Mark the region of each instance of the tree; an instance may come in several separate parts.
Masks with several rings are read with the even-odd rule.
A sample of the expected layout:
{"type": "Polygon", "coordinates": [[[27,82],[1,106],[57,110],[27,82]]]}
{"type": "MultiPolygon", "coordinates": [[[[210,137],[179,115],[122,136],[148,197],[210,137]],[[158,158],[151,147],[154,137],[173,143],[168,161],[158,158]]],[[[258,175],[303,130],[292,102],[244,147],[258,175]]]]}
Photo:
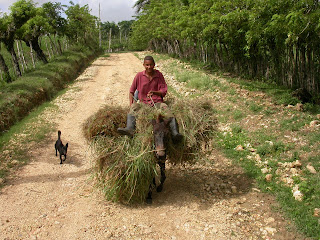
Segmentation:
{"type": "Polygon", "coordinates": [[[139,14],[132,26],[132,31],[130,39],[130,48],[138,50],[148,48],[157,51],[176,55],[190,59],[202,60],[222,69],[242,75],[247,77],[272,80],[292,88],[303,87],[314,93],[320,93],[320,59],[319,55],[320,43],[320,13],[319,0],[229,0],[167,0],[147,1],[139,0],[134,4],[139,14]]]}
{"type": "MultiPolygon", "coordinates": [[[[44,14],[47,20],[48,25],[47,23],[46,26],[49,27],[45,30],[48,34],[51,43],[55,45],[50,35],[51,34],[55,36],[64,36],[66,31],[66,27],[67,21],[60,15],[62,15],[63,7],[61,3],[55,2],[57,3],[47,2],[42,5],[43,11],[44,9],[44,14]]],[[[58,49],[61,55],[62,51],[62,48],[60,39],[58,37],[58,49]]]]}
{"type": "Polygon", "coordinates": [[[77,42],[82,42],[86,44],[91,43],[92,43],[92,41],[96,42],[98,45],[98,38],[93,38],[93,36],[98,34],[98,30],[97,25],[98,19],[90,14],[89,6],[87,5],[86,5],[82,7],[81,8],[79,4],[75,4],[72,2],[70,2],[71,6],[69,6],[65,12],[67,16],[67,27],[66,34],[70,40],[73,40],[77,42]]]}
{"type": "MultiPolygon", "coordinates": [[[[7,83],[12,82],[12,81],[11,77],[9,73],[9,69],[1,53],[0,54],[0,67],[4,74],[4,79],[7,83]]],[[[2,43],[5,39],[5,29],[6,31],[5,25],[5,21],[3,17],[0,17],[0,51],[1,49],[1,41],[2,43]]]]}
{"type": "Polygon", "coordinates": [[[35,13],[32,17],[30,16],[29,20],[24,23],[18,30],[17,32],[17,36],[24,41],[28,45],[26,46],[32,47],[35,51],[39,60],[40,60],[44,63],[48,63],[47,57],[46,56],[42,50],[39,44],[39,38],[44,34],[46,29],[49,29],[49,24],[44,14],[44,9],[42,8],[36,8],[34,12],[35,13]]]}
{"type": "Polygon", "coordinates": [[[134,21],[135,20],[132,20],[128,21],[122,21],[118,23],[119,31],[120,35],[121,34],[120,36],[124,35],[125,39],[127,39],[127,37],[129,34],[131,30],[132,25],[134,21]]]}
{"type": "Polygon", "coordinates": [[[10,8],[11,12],[7,22],[6,21],[7,29],[7,34],[6,41],[5,43],[8,50],[11,54],[14,64],[16,72],[18,76],[21,76],[21,73],[18,61],[16,54],[14,50],[14,42],[17,36],[17,30],[21,28],[28,20],[36,15],[36,10],[35,5],[32,0],[22,0],[15,2],[10,8]]]}
{"type": "Polygon", "coordinates": [[[12,17],[7,15],[3,15],[2,22],[0,26],[0,41],[3,42],[6,48],[10,54],[13,61],[15,72],[18,76],[21,76],[21,73],[17,56],[14,49],[14,45],[16,30],[12,17]]]}
{"type": "Polygon", "coordinates": [[[101,25],[102,38],[105,39],[107,39],[109,35],[110,31],[111,28],[111,35],[114,36],[118,36],[119,34],[119,30],[120,32],[119,26],[114,22],[110,22],[106,21],[108,22],[103,22],[101,25]]]}
{"type": "Polygon", "coordinates": [[[137,0],[133,7],[136,8],[136,13],[138,13],[142,11],[149,3],[150,5],[151,0],[137,0]]]}

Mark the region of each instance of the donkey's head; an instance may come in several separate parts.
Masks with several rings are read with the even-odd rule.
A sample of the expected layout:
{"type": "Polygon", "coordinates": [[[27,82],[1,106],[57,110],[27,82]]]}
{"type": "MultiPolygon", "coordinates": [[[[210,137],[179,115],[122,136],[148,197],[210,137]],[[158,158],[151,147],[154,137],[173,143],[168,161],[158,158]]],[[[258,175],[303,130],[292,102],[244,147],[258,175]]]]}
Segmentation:
{"type": "Polygon", "coordinates": [[[153,130],[154,139],[155,151],[157,159],[161,160],[165,160],[166,158],[166,152],[168,140],[170,137],[169,126],[170,120],[168,119],[164,119],[164,118],[160,113],[157,118],[152,120],[153,130]]]}

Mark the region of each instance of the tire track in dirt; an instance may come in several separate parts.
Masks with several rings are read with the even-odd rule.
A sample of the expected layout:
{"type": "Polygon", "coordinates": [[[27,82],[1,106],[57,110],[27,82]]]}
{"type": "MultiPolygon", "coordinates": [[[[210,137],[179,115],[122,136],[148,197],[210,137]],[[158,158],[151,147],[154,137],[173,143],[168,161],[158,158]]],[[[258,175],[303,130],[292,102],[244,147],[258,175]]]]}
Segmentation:
{"type": "Polygon", "coordinates": [[[231,162],[215,150],[211,156],[212,164],[178,167],[169,166],[167,170],[167,181],[161,194],[154,193],[154,205],[126,206],[105,201],[99,192],[92,187],[93,183],[90,177],[90,169],[93,158],[82,133],[82,124],[104,104],[128,106],[128,90],[135,74],[143,69],[141,62],[131,52],[122,54],[113,54],[108,58],[100,58],[93,63],[63,95],[53,102],[59,107],[56,111],[46,112],[46,117],[62,131],[62,139],[64,143],[69,142],[68,159],[62,166],[54,153],[54,145],[57,133],[53,133],[48,143],[37,146],[30,150],[34,160],[19,171],[16,178],[12,179],[0,192],[0,239],[7,239],[262,239],[297,239],[295,235],[286,231],[283,218],[270,210],[270,204],[274,202],[268,196],[251,189],[252,182],[243,173],[242,169],[232,166],[231,162]],[[237,185],[238,192],[232,193],[229,187],[237,185]],[[219,185],[219,191],[213,193],[210,188],[219,185]]]}

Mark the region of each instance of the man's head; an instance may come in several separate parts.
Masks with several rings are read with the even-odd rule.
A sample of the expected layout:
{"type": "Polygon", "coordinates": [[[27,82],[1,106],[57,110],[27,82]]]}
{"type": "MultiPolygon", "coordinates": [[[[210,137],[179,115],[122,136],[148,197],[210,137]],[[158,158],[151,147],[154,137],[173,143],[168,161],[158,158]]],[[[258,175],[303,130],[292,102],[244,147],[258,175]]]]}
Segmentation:
{"type": "Polygon", "coordinates": [[[155,64],[155,62],[152,56],[146,56],[144,59],[143,66],[144,66],[147,73],[148,74],[152,74],[154,70],[155,64]]]}

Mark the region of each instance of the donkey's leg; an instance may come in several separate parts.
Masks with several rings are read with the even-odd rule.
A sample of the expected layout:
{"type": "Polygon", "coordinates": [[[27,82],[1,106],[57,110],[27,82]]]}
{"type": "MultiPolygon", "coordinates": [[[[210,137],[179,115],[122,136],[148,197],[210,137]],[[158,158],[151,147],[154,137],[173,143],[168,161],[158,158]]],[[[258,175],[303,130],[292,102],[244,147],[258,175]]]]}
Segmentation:
{"type": "Polygon", "coordinates": [[[161,175],[160,184],[157,188],[157,192],[161,192],[163,188],[163,184],[164,184],[166,178],[165,171],[165,162],[158,162],[158,163],[160,167],[161,175]]]}
{"type": "Polygon", "coordinates": [[[156,186],[155,178],[154,176],[153,181],[149,186],[149,190],[146,200],[147,204],[152,204],[152,191],[154,187],[155,186],[156,186]]]}

